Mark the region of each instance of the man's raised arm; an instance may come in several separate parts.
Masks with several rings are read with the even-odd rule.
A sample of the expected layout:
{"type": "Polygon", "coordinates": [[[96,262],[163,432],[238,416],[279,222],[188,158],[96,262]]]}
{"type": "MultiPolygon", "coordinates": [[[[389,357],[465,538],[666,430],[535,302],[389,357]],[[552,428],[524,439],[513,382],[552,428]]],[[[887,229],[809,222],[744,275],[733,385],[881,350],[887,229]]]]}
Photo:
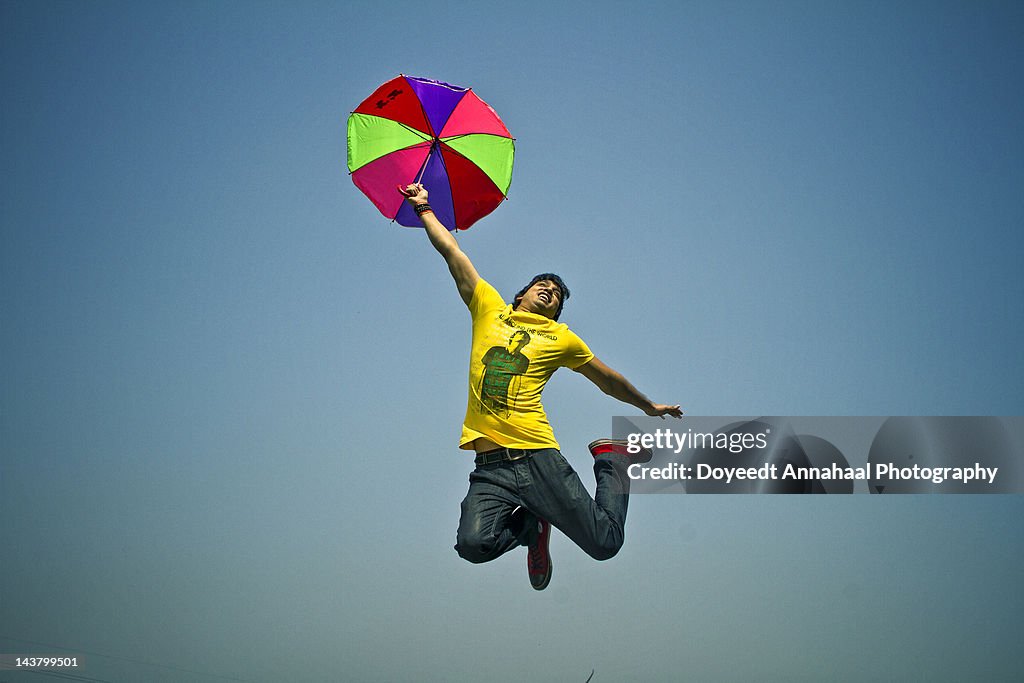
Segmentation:
{"type": "Polygon", "coordinates": [[[430,242],[446,262],[457,286],[460,296],[468,307],[480,277],[467,255],[462,251],[454,237],[429,208],[427,191],[422,184],[410,184],[403,189],[399,186],[399,190],[416,211],[425,229],[430,242]]]}

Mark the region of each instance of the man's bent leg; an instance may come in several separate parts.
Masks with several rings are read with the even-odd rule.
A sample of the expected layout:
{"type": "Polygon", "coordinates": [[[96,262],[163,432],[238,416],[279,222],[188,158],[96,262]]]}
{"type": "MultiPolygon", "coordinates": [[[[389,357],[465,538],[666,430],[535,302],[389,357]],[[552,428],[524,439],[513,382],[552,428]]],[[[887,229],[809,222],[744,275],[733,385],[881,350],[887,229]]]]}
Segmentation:
{"type": "Polygon", "coordinates": [[[614,455],[603,455],[596,458],[594,467],[597,480],[596,496],[592,499],[575,472],[558,450],[553,449],[536,454],[523,464],[530,469],[523,476],[530,480],[521,488],[524,502],[536,515],[549,521],[564,533],[589,555],[599,560],[609,559],[618,552],[624,542],[624,527],[628,502],[629,480],[624,466],[616,460],[614,455]]]}
{"type": "Polygon", "coordinates": [[[474,563],[483,563],[494,559],[522,543],[525,510],[515,511],[521,502],[516,494],[505,485],[509,473],[504,471],[502,466],[477,467],[470,477],[470,488],[461,506],[461,514],[455,549],[462,558],[474,563]]]}
{"type": "Polygon", "coordinates": [[[596,482],[595,501],[598,506],[605,510],[624,527],[628,504],[631,478],[627,475],[629,462],[622,458],[612,454],[599,455],[594,458],[594,470],[596,482]]]}

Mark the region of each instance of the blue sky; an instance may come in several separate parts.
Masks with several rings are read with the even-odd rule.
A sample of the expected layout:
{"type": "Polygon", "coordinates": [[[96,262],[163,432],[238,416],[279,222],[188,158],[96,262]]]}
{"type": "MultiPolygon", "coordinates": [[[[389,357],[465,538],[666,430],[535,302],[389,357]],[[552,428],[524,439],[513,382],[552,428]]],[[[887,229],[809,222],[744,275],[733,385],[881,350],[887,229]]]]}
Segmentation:
{"type": "MultiPolygon", "coordinates": [[[[600,565],[556,535],[554,582],[542,595],[529,590],[521,552],[475,567],[450,550],[471,463],[455,448],[465,402],[469,320],[444,265],[419,231],[391,225],[349,181],[345,166],[345,117],[378,85],[401,72],[474,87],[517,137],[517,158],[508,202],[458,238],[483,276],[509,297],[536,272],[558,271],[574,291],[562,317],[600,357],[658,402],[679,403],[694,415],[1020,415],[1022,410],[1024,281],[1019,264],[1024,213],[1024,10],[1018,2],[526,3],[501,9],[473,3],[131,3],[3,2],[0,6],[2,196],[0,406],[0,652],[34,652],[40,643],[93,653],[86,675],[105,680],[523,680],[642,680],[1005,679],[1021,668],[1020,496],[825,500],[635,496],[621,555],[600,565]]],[[[609,432],[611,415],[631,413],[573,373],[557,374],[544,397],[566,456],[591,486],[585,443],[609,432]]]]}

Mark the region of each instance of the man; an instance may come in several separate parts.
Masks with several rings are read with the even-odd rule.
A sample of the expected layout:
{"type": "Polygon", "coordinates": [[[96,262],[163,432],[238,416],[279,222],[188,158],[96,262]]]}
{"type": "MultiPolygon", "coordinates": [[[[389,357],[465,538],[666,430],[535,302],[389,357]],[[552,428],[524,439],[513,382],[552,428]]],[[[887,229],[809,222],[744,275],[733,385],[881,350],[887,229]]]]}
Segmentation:
{"type": "Polygon", "coordinates": [[[476,451],[476,465],[462,509],[455,549],[461,557],[473,563],[487,562],[520,545],[529,545],[528,568],[532,587],[542,591],[550,582],[552,565],[548,549],[552,523],[596,560],[614,557],[622,545],[630,482],[625,470],[631,462],[650,460],[650,451],[630,456],[623,442],[601,440],[590,443],[597,485],[594,499],[590,497],[576,473],[561,454],[540,400],[542,389],[554,371],[563,365],[580,373],[608,395],[641,409],[646,415],[682,417],[679,405],[654,404],[617,372],[602,363],[566,325],[557,322],[570,291],[559,276],[549,273],[538,275],[514,297],[512,305],[506,304],[494,288],[480,277],[468,257],[430,209],[427,190],[420,183],[398,188],[419,216],[431,243],[446,261],[460,295],[471,312],[473,330],[468,403],[459,448],[476,451]]]}

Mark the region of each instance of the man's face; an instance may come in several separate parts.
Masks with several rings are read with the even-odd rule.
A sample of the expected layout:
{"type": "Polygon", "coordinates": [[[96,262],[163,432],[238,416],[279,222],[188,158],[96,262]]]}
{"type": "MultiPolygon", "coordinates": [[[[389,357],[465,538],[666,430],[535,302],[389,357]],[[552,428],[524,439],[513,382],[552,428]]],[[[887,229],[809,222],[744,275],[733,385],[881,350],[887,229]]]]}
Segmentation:
{"type": "Polygon", "coordinates": [[[541,280],[530,287],[523,296],[517,309],[541,315],[553,319],[558,310],[561,299],[561,291],[557,284],[549,280],[541,280]]]}

